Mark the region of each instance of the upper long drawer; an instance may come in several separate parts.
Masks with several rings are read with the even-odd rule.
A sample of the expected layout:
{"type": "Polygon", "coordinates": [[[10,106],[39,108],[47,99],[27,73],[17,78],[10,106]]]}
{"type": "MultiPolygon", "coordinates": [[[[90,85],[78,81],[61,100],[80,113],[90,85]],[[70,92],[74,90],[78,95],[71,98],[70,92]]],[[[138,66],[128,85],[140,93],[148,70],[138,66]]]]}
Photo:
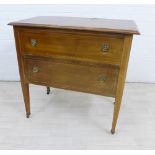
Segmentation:
{"type": "Polygon", "coordinates": [[[106,63],[119,65],[122,53],[123,43],[123,36],[121,35],[112,35],[97,33],[99,34],[91,33],[76,32],[53,30],[37,30],[33,29],[35,30],[23,30],[21,31],[22,47],[24,54],[40,56],[53,57],[51,56],[60,57],[65,57],[76,58],[76,60],[84,60],[93,61],[101,63],[106,63]]]}

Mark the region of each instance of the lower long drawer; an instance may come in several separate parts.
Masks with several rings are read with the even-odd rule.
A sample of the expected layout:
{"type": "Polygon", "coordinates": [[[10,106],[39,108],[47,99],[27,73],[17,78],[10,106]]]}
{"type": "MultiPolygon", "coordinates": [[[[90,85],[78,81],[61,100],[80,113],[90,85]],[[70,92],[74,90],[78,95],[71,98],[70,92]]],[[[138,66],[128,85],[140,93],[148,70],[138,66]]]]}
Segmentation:
{"type": "Polygon", "coordinates": [[[27,80],[31,83],[49,86],[59,88],[77,91],[90,93],[102,95],[110,96],[114,97],[115,96],[117,80],[118,76],[119,69],[117,67],[107,66],[89,66],[85,65],[62,62],[49,61],[34,59],[25,59],[25,64],[26,76],[27,80]]]}

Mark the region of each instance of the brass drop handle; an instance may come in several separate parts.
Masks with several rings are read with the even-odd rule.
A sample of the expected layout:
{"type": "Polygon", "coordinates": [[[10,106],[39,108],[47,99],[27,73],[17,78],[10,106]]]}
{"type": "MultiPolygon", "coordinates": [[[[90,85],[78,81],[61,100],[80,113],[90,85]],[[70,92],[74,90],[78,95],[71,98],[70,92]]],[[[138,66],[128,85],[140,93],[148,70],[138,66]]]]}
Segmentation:
{"type": "Polygon", "coordinates": [[[101,51],[104,52],[108,52],[109,49],[109,45],[105,43],[101,45],[101,51]]]}
{"type": "Polygon", "coordinates": [[[104,74],[100,74],[102,75],[99,75],[97,80],[101,82],[105,82],[107,80],[107,76],[104,74]]]}
{"type": "Polygon", "coordinates": [[[35,66],[34,66],[32,70],[34,72],[32,73],[36,73],[39,72],[39,68],[35,66]]]}
{"type": "Polygon", "coordinates": [[[37,41],[36,39],[31,39],[31,44],[34,48],[36,46],[38,42],[37,41]]]}

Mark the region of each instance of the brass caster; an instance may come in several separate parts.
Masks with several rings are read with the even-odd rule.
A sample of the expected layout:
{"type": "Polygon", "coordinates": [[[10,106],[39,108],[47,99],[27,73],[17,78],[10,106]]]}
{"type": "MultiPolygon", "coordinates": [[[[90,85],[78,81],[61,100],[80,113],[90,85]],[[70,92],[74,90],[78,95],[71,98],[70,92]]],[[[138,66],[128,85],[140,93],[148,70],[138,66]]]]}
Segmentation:
{"type": "Polygon", "coordinates": [[[47,94],[50,94],[50,87],[47,87],[47,94]]]}
{"type": "Polygon", "coordinates": [[[26,113],[26,118],[29,118],[31,113],[26,113]]]}
{"type": "Polygon", "coordinates": [[[111,130],[111,134],[115,134],[115,132],[112,128],[111,130]]]}

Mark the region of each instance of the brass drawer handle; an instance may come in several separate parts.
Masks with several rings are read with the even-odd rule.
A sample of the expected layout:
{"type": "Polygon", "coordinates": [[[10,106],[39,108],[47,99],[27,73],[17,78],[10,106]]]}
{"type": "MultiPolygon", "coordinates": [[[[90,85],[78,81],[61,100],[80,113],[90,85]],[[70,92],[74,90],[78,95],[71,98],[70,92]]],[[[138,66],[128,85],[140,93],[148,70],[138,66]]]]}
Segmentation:
{"type": "Polygon", "coordinates": [[[31,39],[31,44],[34,48],[36,46],[38,42],[37,41],[36,39],[31,39]]]}
{"type": "Polygon", "coordinates": [[[107,78],[107,76],[103,74],[101,75],[99,75],[97,81],[104,82],[106,82],[107,78]]]}
{"type": "Polygon", "coordinates": [[[35,66],[34,66],[32,70],[34,72],[32,73],[36,73],[39,72],[39,68],[35,66]]]}
{"type": "Polygon", "coordinates": [[[109,45],[105,43],[101,45],[101,51],[104,52],[108,52],[109,49],[109,45]]]}

